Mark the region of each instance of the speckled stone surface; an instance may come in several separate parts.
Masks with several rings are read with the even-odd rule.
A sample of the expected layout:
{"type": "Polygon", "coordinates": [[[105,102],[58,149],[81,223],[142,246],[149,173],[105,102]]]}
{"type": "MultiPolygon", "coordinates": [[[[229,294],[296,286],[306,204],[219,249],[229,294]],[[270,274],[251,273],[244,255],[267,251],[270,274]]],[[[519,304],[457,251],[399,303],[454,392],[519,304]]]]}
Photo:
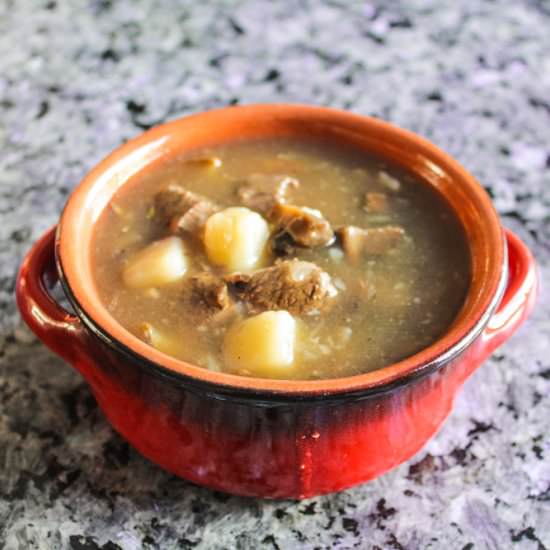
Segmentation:
{"type": "Polygon", "coordinates": [[[151,125],[189,113],[238,102],[295,101],[330,105],[375,115],[422,134],[458,158],[488,188],[505,223],[525,239],[537,257],[543,282],[550,279],[550,5],[547,0],[485,1],[268,1],[72,0],[2,0],[0,10],[0,549],[222,549],[364,548],[381,549],[550,549],[550,295],[543,285],[538,306],[528,323],[465,384],[453,414],[438,435],[414,459],[374,482],[340,493],[303,502],[265,502],[213,493],[170,476],[139,456],[109,428],[82,379],[22,328],[15,306],[13,292],[17,265],[33,241],[56,220],[68,194],[90,167],[118,144],[151,125]]]}

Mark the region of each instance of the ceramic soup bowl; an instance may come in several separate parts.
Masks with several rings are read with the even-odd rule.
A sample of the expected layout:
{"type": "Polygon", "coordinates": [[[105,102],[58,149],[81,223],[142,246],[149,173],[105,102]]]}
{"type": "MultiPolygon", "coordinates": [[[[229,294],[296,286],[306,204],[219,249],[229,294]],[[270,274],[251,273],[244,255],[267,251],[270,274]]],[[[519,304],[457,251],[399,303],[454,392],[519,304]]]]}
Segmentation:
{"type": "Polygon", "coordinates": [[[85,177],[68,201],[57,227],[49,230],[32,248],[21,266],[17,286],[17,300],[23,318],[43,342],[84,376],[107,419],[139,452],[163,468],[195,483],[235,494],[282,498],[302,498],[343,489],[376,477],[413,456],[438,429],[451,410],[455,396],[467,377],[522,323],[533,307],[537,283],[534,261],[526,246],[510,232],[504,230],[486,192],[463,167],[428,141],[382,121],[338,110],[300,105],[258,105],[223,109],[187,117],[152,129],[114,151],[85,177]],[[285,137],[319,138],[358,147],[406,168],[443,194],[462,222],[470,245],[472,276],[467,298],[455,321],[441,338],[415,355],[379,370],[345,378],[311,381],[259,379],[213,372],[167,356],[144,343],[116,322],[99,299],[90,263],[94,226],[116,191],[138,173],[150,172],[167,159],[186,151],[239,139],[285,137]],[[75,313],[65,311],[48,293],[59,279],[75,313]]]}

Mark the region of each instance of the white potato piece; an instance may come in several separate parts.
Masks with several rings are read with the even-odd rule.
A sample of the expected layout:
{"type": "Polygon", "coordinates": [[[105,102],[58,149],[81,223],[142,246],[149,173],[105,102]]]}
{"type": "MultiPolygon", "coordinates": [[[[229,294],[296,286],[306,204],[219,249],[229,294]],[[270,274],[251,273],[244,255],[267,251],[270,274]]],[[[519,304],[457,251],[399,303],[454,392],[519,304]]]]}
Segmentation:
{"type": "Polygon", "coordinates": [[[138,329],[140,337],[153,347],[160,351],[169,355],[177,355],[181,350],[181,342],[173,336],[166,334],[146,321],[140,324],[138,329]]]}
{"type": "Polygon", "coordinates": [[[236,323],[227,331],[224,341],[224,357],[225,363],[232,371],[254,376],[269,377],[284,377],[292,368],[295,358],[296,332],[296,321],[288,311],[268,311],[236,323]]]}
{"type": "Polygon", "coordinates": [[[204,243],[209,260],[216,265],[223,266],[232,271],[239,270],[250,270],[257,266],[264,252],[265,246],[269,238],[269,228],[265,219],[259,214],[245,207],[230,207],[209,217],[206,223],[204,237],[204,243]]]}
{"type": "Polygon", "coordinates": [[[188,262],[183,243],[180,238],[173,236],[152,243],[131,257],[123,270],[123,282],[130,288],[144,288],[162,286],[176,281],[182,278],[187,270],[188,262]]]}
{"type": "Polygon", "coordinates": [[[384,171],[379,171],[378,178],[382,185],[391,191],[397,192],[401,189],[401,185],[400,181],[395,178],[384,171]]]}

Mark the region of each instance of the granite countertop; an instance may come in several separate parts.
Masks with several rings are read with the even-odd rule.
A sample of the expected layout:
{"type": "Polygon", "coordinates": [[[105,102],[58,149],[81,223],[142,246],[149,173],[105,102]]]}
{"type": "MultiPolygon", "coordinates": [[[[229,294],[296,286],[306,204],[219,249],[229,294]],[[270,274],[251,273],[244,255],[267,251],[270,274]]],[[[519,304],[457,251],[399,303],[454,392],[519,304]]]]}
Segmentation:
{"type": "Polygon", "coordinates": [[[457,399],[455,410],[438,435],[413,459],[380,479],[344,492],[298,503],[253,500],[215,493],[172,477],[139,456],[109,428],[81,377],[32,337],[17,315],[13,293],[17,266],[33,241],[56,220],[68,195],[85,173],[112,148],[149,126],[193,112],[234,103],[290,101],[330,105],[378,116],[424,135],[459,159],[487,187],[504,222],[528,242],[537,258],[542,281],[550,280],[550,7],[547,0],[394,1],[314,0],[175,2],[167,0],[5,0],[0,3],[0,495],[0,549],[222,549],[362,548],[377,549],[550,549],[550,295],[543,285],[536,311],[524,327],[472,376],[457,399]]]}

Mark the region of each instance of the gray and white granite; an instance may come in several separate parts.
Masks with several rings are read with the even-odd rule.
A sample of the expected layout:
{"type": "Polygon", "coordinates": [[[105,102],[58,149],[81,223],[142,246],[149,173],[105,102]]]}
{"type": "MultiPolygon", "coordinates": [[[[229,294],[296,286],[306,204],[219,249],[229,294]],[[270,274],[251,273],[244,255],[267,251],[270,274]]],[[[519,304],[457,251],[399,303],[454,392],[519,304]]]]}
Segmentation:
{"type": "Polygon", "coordinates": [[[378,116],[424,135],[458,158],[489,190],[504,222],[528,242],[537,257],[543,282],[550,280],[550,3],[546,0],[389,1],[315,0],[250,1],[102,0],[1,0],[0,5],[0,497],[0,548],[13,549],[256,549],[260,548],[479,549],[550,549],[550,295],[543,284],[538,306],[529,322],[472,377],[457,400],[455,411],[439,434],[412,460],[374,482],[337,494],[301,502],[266,502],[214,493],[172,477],[140,457],[110,429],[80,377],[33,338],[22,325],[15,308],[13,292],[17,266],[32,242],[56,220],[67,196],[88,169],[119,143],[156,123],[213,107],[236,103],[291,101],[325,104],[378,116]]]}

